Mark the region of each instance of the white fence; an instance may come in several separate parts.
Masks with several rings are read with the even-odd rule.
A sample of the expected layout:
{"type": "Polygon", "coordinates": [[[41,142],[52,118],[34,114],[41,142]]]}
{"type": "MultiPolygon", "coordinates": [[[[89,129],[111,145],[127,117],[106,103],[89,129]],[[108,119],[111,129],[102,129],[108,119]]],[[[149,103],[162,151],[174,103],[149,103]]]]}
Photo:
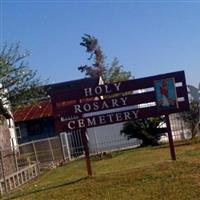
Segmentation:
{"type": "Polygon", "coordinates": [[[39,175],[39,170],[36,164],[32,164],[32,165],[26,167],[8,176],[6,176],[0,180],[0,192],[2,196],[5,193],[7,193],[12,190],[25,183],[33,179],[39,175]]]}

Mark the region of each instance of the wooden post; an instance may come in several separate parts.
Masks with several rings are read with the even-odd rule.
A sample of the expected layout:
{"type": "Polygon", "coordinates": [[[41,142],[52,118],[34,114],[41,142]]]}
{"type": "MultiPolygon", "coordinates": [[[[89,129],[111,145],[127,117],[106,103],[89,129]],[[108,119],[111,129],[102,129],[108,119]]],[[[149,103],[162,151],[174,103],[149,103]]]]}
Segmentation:
{"type": "Polygon", "coordinates": [[[32,141],[32,142],[34,153],[36,160],[38,171],[39,172],[40,172],[39,163],[39,162],[36,150],[34,141],[32,141]]]}
{"type": "Polygon", "coordinates": [[[4,166],[3,155],[2,150],[0,150],[0,156],[2,169],[2,173],[5,186],[5,192],[8,193],[8,190],[6,180],[5,170],[4,166]]]}
{"type": "Polygon", "coordinates": [[[173,140],[172,133],[169,117],[169,115],[165,115],[167,128],[169,141],[169,145],[170,149],[171,157],[172,160],[176,160],[176,156],[173,140]]]}
{"type": "Polygon", "coordinates": [[[13,138],[11,139],[13,151],[13,156],[14,158],[16,171],[18,172],[18,165],[16,153],[14,143],[13,138]]]}
{"type": "Polygon", "coordinates": [[[85,153],[85,157],[87,170],[88,176],[92,176],[92,171],[90,157],[88,143],[86,135],[86,129],[81,129],[81,133],[84,149],[85,153]]]}

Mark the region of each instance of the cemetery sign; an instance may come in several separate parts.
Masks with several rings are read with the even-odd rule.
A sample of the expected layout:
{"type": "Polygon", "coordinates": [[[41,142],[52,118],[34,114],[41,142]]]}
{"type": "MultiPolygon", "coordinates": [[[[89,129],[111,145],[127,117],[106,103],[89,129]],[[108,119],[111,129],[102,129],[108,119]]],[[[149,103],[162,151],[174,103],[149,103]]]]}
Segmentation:
{"type": "Polygon", "coordinates": [[[65,132],[83,128],[87,128],[133,120],[140,118],[154,117],[164,115],[168,115],[172,113],[181,112],[189,109],[189,104],[184,71],[180,71],[138,79],[129,80],[110,84],[98,85],[95,87],[90,87],[82,89],[78,88],[72,91],[65,89],[58,91],[51,95],[52,100],[54,107],[54,113],[56,120],[56,128],[58,132],[65,132]],[[66,101],[77,100],[70,104],[65,104],[66,101]],[[86,113],[90,113],[90,115],[86,117],[86,113]],[[109,95],[109,99],[105,97],[109,95]],[[117,108],[116,112],[113,111],[117,108]]]}

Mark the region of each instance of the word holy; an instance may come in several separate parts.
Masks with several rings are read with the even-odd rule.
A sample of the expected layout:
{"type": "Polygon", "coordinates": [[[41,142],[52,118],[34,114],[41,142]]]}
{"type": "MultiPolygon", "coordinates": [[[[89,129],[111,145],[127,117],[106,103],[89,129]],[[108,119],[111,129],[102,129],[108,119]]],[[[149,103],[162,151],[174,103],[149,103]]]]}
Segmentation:
{"type": "Polygon", "coordinates": [[[121,82],[117,83],[116,83],[108,85],[98,85],[97,87],[93,88],[86,88],[84,89],[84,93],[85,97],[99,96],[107,94],[116,93],[114,92],[119,92],[120,90],[120,88],[121,82]]]}
{"type": "Polygon", "coordinates": [[[112,113],[103,115],[88,117],[79,119],[69,120],[65,121],[63,117],[61,120],[67,126],[66,129],[69,130],[73,130],[82,128],[86,128],[98,126],[115,123],[137,119],[138,117],[139,110],[130,110],[132,111],[127,111],[116,113],[112,113]]]}
{"type": "Polygon", "coordinates": [[[114,98],[109,100],[95,101],[94,101],[91,103],[78,104],[74,105],[74,112],[75,114],[80,113],[90,112],[95,111],[103,110],[115,108],[125,106],[127,105],[127,97],[123,97],[119,98],[114,98]]]}

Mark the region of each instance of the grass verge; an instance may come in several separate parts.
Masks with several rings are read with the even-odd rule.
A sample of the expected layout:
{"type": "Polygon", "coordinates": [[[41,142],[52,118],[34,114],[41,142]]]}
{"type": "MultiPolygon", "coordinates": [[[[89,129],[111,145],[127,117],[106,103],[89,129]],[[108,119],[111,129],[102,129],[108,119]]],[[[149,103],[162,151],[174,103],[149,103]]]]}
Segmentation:
{"type": "Polygon", "coordinates": [[[145,148],[113,153],[111,156],[100,159],[92,158],[93,177],[87,177],[84,160],[79,160],[53,170],[45,172],[37,179],[15,191],[15,192],[3,198],[4,199],[29,200],[41,200],[45,199],[52,200],[64,200],[62,199],[79,200],[85,199],[88,200],[128,200],[132,199],[137,200],[161,200],[196,200],[200,199],[200,144],[188,144],[177,144],[176,149],[177,157],[177,161],[171,161],[170,158],[169,149],[165,146],[150,148],[145,148]]]}

